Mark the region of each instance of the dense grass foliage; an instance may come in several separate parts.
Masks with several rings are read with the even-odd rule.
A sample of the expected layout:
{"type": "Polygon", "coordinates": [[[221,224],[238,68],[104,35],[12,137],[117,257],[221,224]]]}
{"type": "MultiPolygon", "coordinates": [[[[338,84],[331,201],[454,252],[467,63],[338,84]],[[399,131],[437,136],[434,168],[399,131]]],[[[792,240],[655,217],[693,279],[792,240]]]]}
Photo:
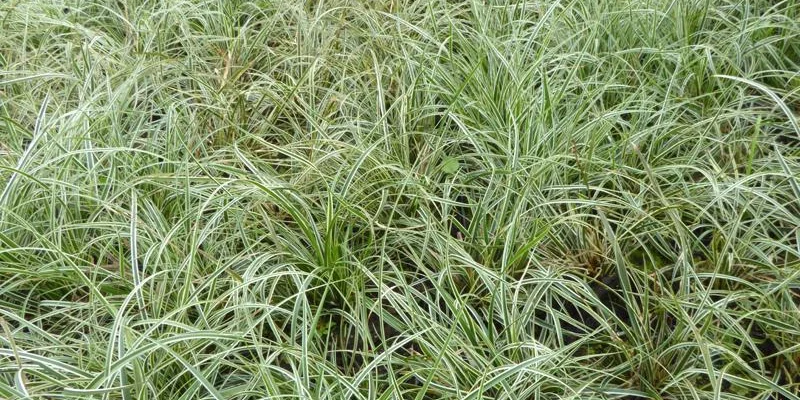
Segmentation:
{"type": "Polygon", "coordinates": [[[4,0],[0,8],[0,398],[216,399],[551,399],[562,398],[737,399],[800,399],[800,0],[616,0],[612,1],[370,0],[287,1],[253,0],[4,0]]]}

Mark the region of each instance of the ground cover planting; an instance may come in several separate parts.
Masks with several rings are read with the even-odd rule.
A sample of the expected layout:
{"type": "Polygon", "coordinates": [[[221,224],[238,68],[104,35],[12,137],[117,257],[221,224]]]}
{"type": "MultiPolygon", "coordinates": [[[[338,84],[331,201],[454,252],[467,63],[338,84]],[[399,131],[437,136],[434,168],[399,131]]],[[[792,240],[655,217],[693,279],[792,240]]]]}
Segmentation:
{"type": "Polygon", "coordinates": [[[799,399],[800,390],[800,2],[793,0],[615,0],[611,1],[369,0],[272,1],[264,0],[7,0],[0,2],[0,399],[799,399]]]}

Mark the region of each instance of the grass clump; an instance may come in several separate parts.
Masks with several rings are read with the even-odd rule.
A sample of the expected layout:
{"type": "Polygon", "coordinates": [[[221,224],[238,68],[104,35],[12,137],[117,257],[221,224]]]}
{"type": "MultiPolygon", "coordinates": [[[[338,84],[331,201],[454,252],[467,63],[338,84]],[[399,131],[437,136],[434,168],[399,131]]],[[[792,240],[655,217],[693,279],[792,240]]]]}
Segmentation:
{"type": "Polygon", "coordinates": [[[0,384],[0,398],[124,398],[537,399],[541,398],[800,399],[800,176],[800,3],[794,0],[692,1],[361,1],[291,2],[258,0],[146,1],[10,1],[0,3],[0,384]]]}

